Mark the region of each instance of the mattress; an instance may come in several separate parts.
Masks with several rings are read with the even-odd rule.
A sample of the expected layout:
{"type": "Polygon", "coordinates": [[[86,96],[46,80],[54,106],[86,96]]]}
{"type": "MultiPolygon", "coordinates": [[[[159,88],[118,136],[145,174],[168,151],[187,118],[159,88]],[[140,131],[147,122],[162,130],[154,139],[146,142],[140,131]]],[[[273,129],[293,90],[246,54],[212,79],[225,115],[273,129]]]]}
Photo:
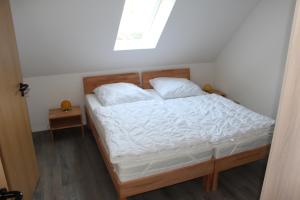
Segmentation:
{"type": "Polygon", "coordinates": [[[240,138],[238,139],[233,138],[228,141],[220,141],[222,142],[212,144],[214,149],[214,158],[218,159],[221,158],[233,155],[239,153],[254,149],[270,144],[272,140],[272,130],[266,130],[263,134],[259,135],[255,135],[251,137],[240,138]]]}
{"type": "MultiPolygon", "coordinates": [[[[152,154],[150,153],[139,156],[129,156],[124,159],[112,162],[116,173],[118,176],[120,181],[123,182],[152,175],[195,164],[207,161],[211,159],[213,155],[213,149],[211,145],[202,145],[204,146],[199,146],[188,149],[172,149],[164,151],[159,152],[159,154],[152,154]]],[[[101,105],[95,96],[91,94],[86,96],[86,102],[87,108],[91,114],[92,119],[94,123],[98,133],[104,143],[104,147],[108,153],[110,152],[104,134],[104,130],[101,124],[97,119],[93,110],[94,110],[101,105]]],[[[151,90],[150,91],[154,95],[156,100],[161,101],[163,100],[160,97],[151,90]]]]}
{"type": "Polygon", "coordinates": [[[87,95],[86,99],[88,107],[92,114],[92,118],[109,154],[110,159],[121,181],[125,181],[134,179],[180,167],[209,160],[212,156],[219,158],[255,148],[270,143],[274,120],[256,113],[246,108],[220,96],[213,94],[192,97],[164,100],[158,98],[154,100],[131,103],[106,107],[102,107],[94,95],[87,95]]]}
{"type": "MultiPolygon", "coordinates": [[[[275,121],[272,119],[258,114],[242,106],[231,100],[218,95],[219,99],[226,100],[221,103],[229,107],[237,113],[237,117],[242,115],[239,113],[243,113],[247,116],[248,114],[251,119],[252,117],[252,121],[258,120],[262,120],[262,124],[255,128],[255,125],[245,134],[242,136],[236,135],[232,135],[224,139],[221,137],[210,140],[210,144],[213,146],[214,152],[214,158],[218,159],[236,154],[261,147],[267,145],[271,144],[274,128],[275,121]]],[[[221,129],[226,128],[221,126],[221,129]]]]}

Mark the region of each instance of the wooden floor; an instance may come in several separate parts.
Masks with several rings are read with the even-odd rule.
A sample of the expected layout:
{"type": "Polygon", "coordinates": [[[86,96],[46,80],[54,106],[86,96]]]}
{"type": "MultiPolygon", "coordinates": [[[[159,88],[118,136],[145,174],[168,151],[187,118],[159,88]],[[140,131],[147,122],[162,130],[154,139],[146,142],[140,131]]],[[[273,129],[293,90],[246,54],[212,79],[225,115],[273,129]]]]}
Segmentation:
{"type": "MultiPolygon", "coordinates": [[[[81,137],[80,133],[80,129],[71,129],[58,132],[55,136],[55,141],[53,142],[50,134],[45,133],[34,134],[34,141],[38,157],[40,172],[40,180],[34,195],[34,200],[116,200],[117,196],[114,187],[91,134],[87,130],[85,137],[81,137]]],[[[259,199],[260,192],[265,169],[265,161],[260,161],[248,165],[237,168],[221,173],[220,180],[220,186],[218,191],[210,193],[204,192],[201,185],[201,179],[194,180],[128,198],[131,200],[255,200],[259,199]]]]}

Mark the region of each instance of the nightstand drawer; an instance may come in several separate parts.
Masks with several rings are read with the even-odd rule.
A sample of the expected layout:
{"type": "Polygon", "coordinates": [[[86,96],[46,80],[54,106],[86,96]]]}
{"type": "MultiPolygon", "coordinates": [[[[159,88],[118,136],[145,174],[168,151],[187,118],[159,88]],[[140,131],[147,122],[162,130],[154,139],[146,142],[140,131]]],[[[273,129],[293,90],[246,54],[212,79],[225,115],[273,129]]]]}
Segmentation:
{"type": "Polygon", "coordinates": [[[49,123],[50,131],[53,135],[55,133],[52,131],[63,129],[77,127],[81,127],[82,135],[84,135],[84,132],[82,118],[81,110],[79,106],[75,106],[69,111],[62,111],[62,110],[58,108],[49,110],[49,123]]]}
{"type": "Polygon", "coordinates": [[[81,116],[75,116],[71,117],[65,118],[60,118],[50,119],[50,128],[53,130],[62,129],[66,128],[77,127],[82,126],[82,123],[81,116]]]}

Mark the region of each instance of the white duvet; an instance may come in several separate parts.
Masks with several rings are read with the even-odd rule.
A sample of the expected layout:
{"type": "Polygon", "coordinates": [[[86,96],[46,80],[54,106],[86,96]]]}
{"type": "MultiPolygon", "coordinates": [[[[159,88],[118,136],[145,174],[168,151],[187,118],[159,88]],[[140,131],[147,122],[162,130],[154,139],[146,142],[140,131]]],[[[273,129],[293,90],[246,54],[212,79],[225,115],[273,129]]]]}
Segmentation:
{"type": "Polygon", "coordinates": [[[192,97],[173,99],[165,101],[151,100],[105,107],[100,106],[93,109],[97,118],[104,130],[104,135],[111,160],[114,164],[124,157],[133,156],[141,156],[144,154],[151,154],[166,151],[211,145],[234,138],[235,139],[242,137],[250,137],[254,135],[259,135],[271,131],[274,124],[274,120],[259,114],[218,95],[212,94],[192,97]]]}

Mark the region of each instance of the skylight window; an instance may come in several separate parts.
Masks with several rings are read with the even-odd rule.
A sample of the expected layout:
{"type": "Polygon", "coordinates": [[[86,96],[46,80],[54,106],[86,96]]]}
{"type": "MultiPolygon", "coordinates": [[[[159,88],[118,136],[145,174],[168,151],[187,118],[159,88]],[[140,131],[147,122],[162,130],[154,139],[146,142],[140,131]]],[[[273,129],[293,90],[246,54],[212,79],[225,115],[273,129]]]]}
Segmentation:
{"type": "Polygon", "coordinates": [[[114,51],[121,50],[146,49],[150,49],[155,48],[166,24],[169,17],[176,1],[177,0],[126,0],[124,7],[116,41],[114,51]]]}

